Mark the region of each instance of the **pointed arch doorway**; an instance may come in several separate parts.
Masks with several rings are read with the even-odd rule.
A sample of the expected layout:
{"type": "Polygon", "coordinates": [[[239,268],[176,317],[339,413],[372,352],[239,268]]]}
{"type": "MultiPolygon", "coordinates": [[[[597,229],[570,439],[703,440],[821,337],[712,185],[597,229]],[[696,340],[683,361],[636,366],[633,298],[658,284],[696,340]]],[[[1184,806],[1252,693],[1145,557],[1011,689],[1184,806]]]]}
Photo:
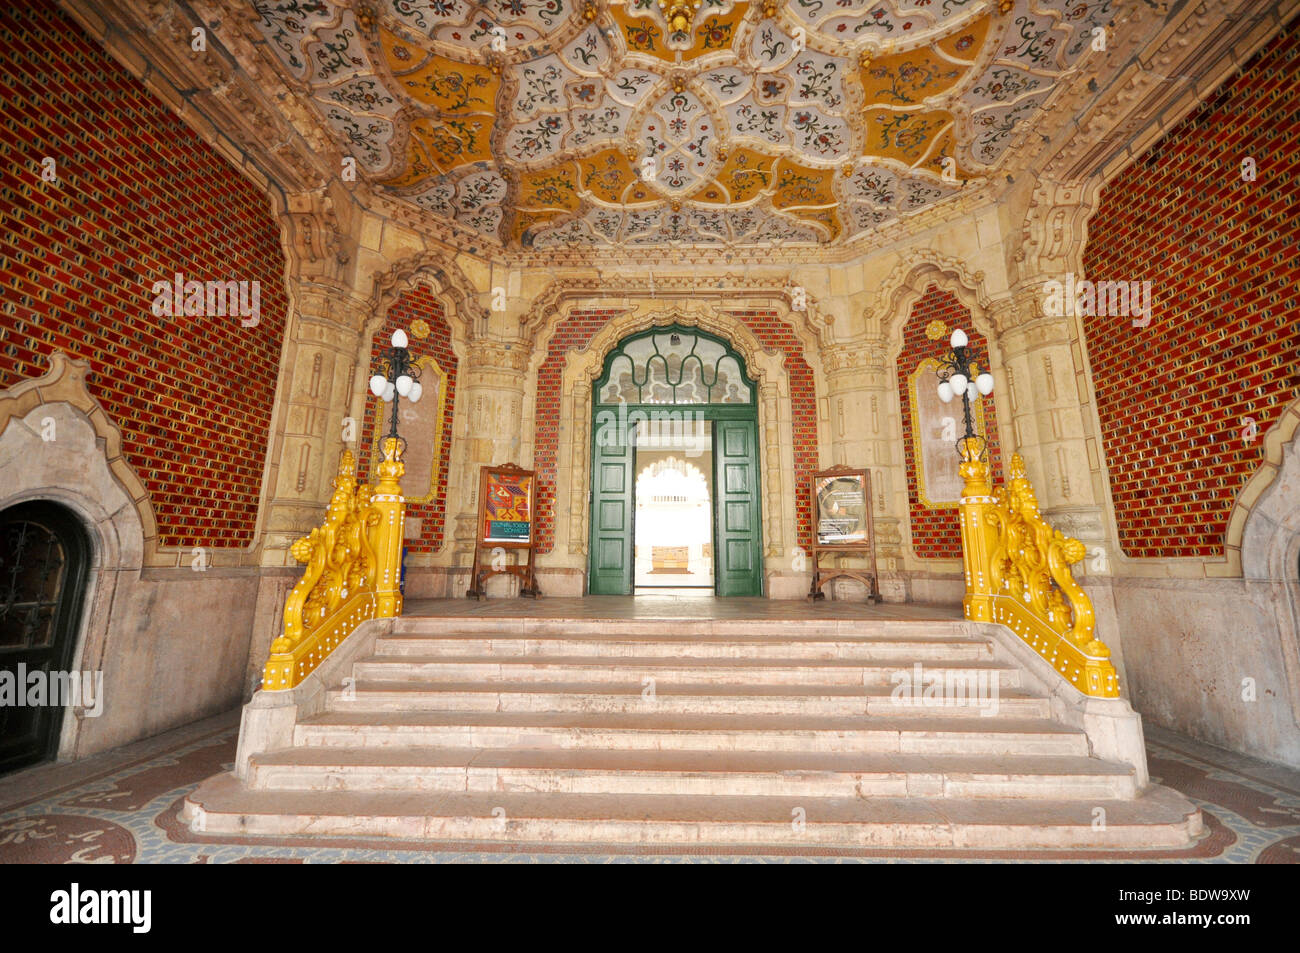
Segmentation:
{"type": "Polygon", "coordinates": [[[692,327],[675,324],[630,335],[611,351],[593,388],[593,408],[588,591],[592,594],[628,594],[663,584],[644,581],[653,576],[687,576],[691,587],[710,586],[718,596],[757,596],[762,594],[762,552],[756,387],[741,356],[725,340],[692,327]],[[652,498],[638,500],[638,477],[650,491],[652,498]],[[707,494],[702,496],[697,473],[705,478],[707,494]]]}

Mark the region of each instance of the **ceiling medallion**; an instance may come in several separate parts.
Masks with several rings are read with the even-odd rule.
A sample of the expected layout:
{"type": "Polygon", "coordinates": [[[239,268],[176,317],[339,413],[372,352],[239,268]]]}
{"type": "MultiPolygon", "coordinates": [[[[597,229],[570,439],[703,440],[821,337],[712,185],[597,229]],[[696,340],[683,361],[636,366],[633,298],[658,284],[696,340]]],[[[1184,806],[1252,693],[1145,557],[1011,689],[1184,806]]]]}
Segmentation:
{"type": "Polygon", "coordinates": [[[700,8],[702,0],[658,0],[659,9],[663,12],[666,21],[673,33],[682,34],[687,32],[692,25],[695,11],[700,8]]]}

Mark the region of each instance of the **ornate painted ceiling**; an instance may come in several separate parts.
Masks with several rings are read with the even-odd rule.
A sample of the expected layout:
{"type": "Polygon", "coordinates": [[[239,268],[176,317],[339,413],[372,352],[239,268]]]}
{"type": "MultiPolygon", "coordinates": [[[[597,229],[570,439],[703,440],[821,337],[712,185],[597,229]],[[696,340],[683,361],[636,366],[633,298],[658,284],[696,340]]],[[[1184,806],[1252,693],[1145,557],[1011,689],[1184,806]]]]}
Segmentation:
{"type": "Polygon", "coordinates": [[[655,0],[255,0],[255,27],[290,86],[302,92],[373,188],[510,247],[699,244],[841,243],[949,199],[999,171],[1020,123],[1033,123],[1058,83],[1082,82],[1083,65],[1114,16],[1111,0],[700,0],[687,28],[675,31],[655,0]]]}

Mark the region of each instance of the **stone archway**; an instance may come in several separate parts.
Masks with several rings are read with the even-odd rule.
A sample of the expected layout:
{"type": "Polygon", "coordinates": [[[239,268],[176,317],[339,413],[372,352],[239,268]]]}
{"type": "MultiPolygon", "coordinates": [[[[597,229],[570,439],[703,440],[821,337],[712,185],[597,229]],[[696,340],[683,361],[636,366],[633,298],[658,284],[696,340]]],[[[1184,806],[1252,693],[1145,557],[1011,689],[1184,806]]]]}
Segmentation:
{"type": "MultiPolygon", "coordinates": [[[[68,658],[71,669],[88,672],[103,670],[110,633],[111,608],[145,566],[147,550],[156,548],[156,526],[147,492],[120,453],[121,436],[84,385],[91,366],[55,351],[47,376],[15,385],[0,402],[0,511],[31,501],[49,501],[70,510],[87,534],[90,551],[81,614],[68,658]]],[[[57,750],[59,759],[71,759],[88,752],[82,734],[84,710],[74,702],[65,709],[57,750]]],[[[111,673],[105,677],[110,690],[114,689],[111,673]]]]}
{"type": "Polygon", "coordinates": [[[1285,410],[1265,438],[1265,460],[1239,496],[1230,518],[1225,547],[1232,562],[1239,558],[1242,577],[1252,597],[1261,605],[1266,617],[1271,616],[1276,620],[1293,721],[1300,726],[1300,504],[1300,397],[1285,410]]]}
{"type": "Polygon", "coordinates": [[[718,595],[761,595],[763,587],[763,557],[756,383],[748,373],[746,362],[727,337],[676,322],[627,335],[603,358],[601,375],[593,382],[590,484],[590,541],[587,590],[593,594],[631,594],[637,584],[634,567],[645,530],[635,519],[643,501],[637,499],[636,482],[642,455],[669,446],[707,457],[712,474],[710,578],[718,595]]]}
{"type": "MultiPolygon", "coordinates": [[[[548,593],[578,595],[584,591],[590,531],[589,515],[591,416],[592,386],[601,371],[605,356],[626,336],[654,327],[681,323],[727,339],[744,360],[759,389],[757,405],[762,496],[765,590],[769,598],[800,598],[807,593],[808,575],[791,567],[798,533],[795,455],[789,436],[792,431],[791,382],[784,355],[765,347],[753,330],[710,300],[687,302],[663,309],[633,308],[599,315],[599,326],[579,344],[564,350],[556,380],[547,385],[547,399],[555,406],[552,430],[564,440],[534,448],[537,467],[553,460],[554,501],[550,537],[553,542],[543,558],[548,593]]],[[[530,376],[535,379],[548,358],[544,344],[535,350],[530,376]]],[[[807,355],[816,372],[821,366],[814,354],[807,355]]],[[[550,333],[563,329],[563,322],[557,320],[550,333]]]]}

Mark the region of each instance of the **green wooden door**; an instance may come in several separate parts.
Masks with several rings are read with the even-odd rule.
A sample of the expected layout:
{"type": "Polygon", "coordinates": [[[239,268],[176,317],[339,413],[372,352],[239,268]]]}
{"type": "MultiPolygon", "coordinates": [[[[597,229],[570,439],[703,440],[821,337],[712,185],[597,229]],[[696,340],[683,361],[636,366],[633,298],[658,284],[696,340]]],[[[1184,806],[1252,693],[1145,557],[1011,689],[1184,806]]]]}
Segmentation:
{"type": "Polygon", "coordinates": [[[715,567],[716,593],[720,596],[758,596],[762,594],[762,572],[759,488],[759,470],[756,421],[720,419],[714,422],[715,567]]]}
{"type": "Polygon", "coordinates": [[[610,440],[611,446],[601,446],[601,439],[593,443],[592,468],[591,525],[589,593],[594,594],[628,595],[632,593],[633,574],[634,508],[633,492],[635,448],[630,439],[610,440]]]}

